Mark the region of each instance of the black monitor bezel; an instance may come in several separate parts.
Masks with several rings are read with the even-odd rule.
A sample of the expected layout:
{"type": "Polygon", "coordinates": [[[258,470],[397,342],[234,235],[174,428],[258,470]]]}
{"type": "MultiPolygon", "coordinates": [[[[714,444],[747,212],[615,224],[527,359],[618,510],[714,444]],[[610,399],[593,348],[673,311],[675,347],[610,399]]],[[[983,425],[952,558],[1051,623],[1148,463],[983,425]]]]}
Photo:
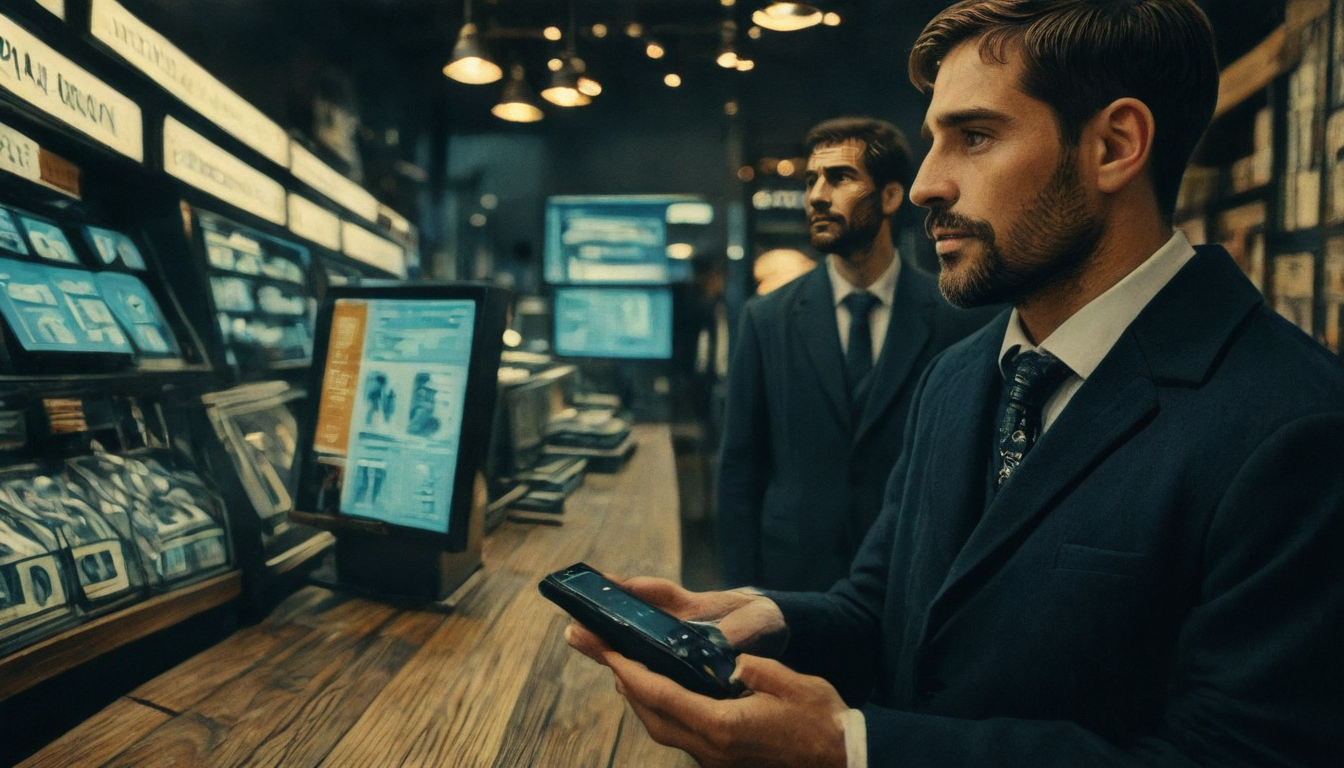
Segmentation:
{"type": "Polygon", "coordinates": [[[497,393],[497,373],[506,317],[507,291],[493,286],[476,283],[365,281],[355,286],[332,286],[320,306],[317,318],[309,389],[300,430],[300,450],[297,458],[301,463],[293,517],[305,523],[337,531],[354,530],[413,541],[421,547],[428,543],[445,551],[458,552],[467,550],[475,477],[485,466],[497,393]],[[311,512],[316,506],[316,492],[322,476],[315,471],[315,452],[312,447],[315,435],[334,306],[340,299],[371,300],[383,299],[474,300],[477,308],[471,347],[472,364],[468,372],[457,463],[447,533],[350,515],[311,512]]]}

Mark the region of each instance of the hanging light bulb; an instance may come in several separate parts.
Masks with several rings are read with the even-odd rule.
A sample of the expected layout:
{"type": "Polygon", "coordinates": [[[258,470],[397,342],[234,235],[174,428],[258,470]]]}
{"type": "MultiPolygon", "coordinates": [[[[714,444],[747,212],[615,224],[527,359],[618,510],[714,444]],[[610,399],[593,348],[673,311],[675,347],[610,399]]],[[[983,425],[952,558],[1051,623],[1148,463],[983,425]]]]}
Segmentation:
{"type": "Polygon", "coordinates": [[[599,82],[586,72],[586,64],[583,59],[570,55],[569,60],[570,64],[576,75],[576,84],[579,92],[589,97],[595,97],[601,94],[602,88],[599,82]]]}
{"type": "Polygon", "coordinates": [[[490,60],[479,37],[479,33],[475,24],[471,22],[471,11],[470,0],[466,1],[465,8],[465,22],[460,31],[449,61],[443,68],[444,75],[459,82],[470,84],[485,84],[497,81],[503,76],[501,68],[490,60]]]}
{"type": "Polygon", "coordinates": [[[733,20],[726,20],[721,24],[720,35],[721,39],[716,61],[719,66],[726,69],[732,69],[736,67],[739,59],[734,45],[736,36],[737,26],[733,20]]]}
{"type": "Polygon", "coordinates": [[[651,59],[661,59],[665,54],[665,48],[658,42],[651,40],[646,45],[645,54],[651,59]]]}
{"type": "Polygon", "coordinates": [[[591,97],[578,89],[578,74],[572,57],[566,56],[561,67],[552,73],[549,86],[541,92],[541,96],[549,102],[558,106],[565,107],[584,106],[591,103],[591,97]]]}
{"type": "Polygon", "coordinates": [[[796,31],[819,24],[823,21],[823,15],[820,10],[809,4],[797,2],[782,2],[776,1],[761,9],[755,11],[752,16],[753,22],[761,27],[774,31],[796,31]]]}
{"type": "Polygon", "coordinates": [[[525,79],[524,68],[519,64],[514,64],[511,69],[511,75],[502,92],[500,102],[491,109],[492,114],[504,120],[515,122],[537,122],[545,115],[537,104],[525,79]]]}

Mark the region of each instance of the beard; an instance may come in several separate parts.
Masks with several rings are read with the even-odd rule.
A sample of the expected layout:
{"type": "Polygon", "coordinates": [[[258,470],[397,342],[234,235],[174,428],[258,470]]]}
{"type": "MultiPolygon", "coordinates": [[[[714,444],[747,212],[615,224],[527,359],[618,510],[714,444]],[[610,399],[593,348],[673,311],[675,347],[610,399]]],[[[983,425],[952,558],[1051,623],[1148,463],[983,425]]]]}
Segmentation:
{"type": "Polygon", "coordinates": [[[816,214],[811,218],[823,218],[832,221],[838,229],[837,233],[811,231],[812,246],[822,253],[835,253],[843,258],[857,251],[868,250],[877,236],[884,221],[880,192],[876,190],[855,202],[848,217],[832,213],[816,214]]]}
{"type": "Polygon", "coordinates": [[[992,226],[987,221],[971,219],[942,208],[932,208],[926,217],[925,232],[931,238],[934,227],[960,230],[981,243],[982,253],[978,255],[963,253],[960,258],[965,261],[960,274],[944,265],[939,274],[939,290],[950,304],[963,308],[999,304],[1019,304],[1045,287],[1077,274],[1095,253],[1103,231],[1102,220],[1088,209],[1086,198],[1078,179],[1074,149],[1067,147],[1046,185],[1011,225],[1000,244],[992,226]]]}

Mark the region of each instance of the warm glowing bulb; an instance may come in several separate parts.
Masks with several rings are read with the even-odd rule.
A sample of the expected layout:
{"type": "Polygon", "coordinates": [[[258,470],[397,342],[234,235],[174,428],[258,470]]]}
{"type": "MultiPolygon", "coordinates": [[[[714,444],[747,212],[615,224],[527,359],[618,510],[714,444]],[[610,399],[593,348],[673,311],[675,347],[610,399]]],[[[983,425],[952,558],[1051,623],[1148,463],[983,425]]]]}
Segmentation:
{"type": "Polygon", "coordinates": [[[754,67],[754,61],[749,59],[739,59],[736,64],[735,68],[739,71],[744,72],[752,70],[754,67]]]}
{"type": "Polygon", "coordinates": [[[563,61],[559,58],[551,58],[547,65],[549,70],[553,72],[558,71],[563,67],[563,61]]]}
{"type": "Polygon", "coordinates": [[[795,170],[795,166],[794,162],[788,159],[782,159],[776,167],[776,171],[780,176],[787,177],[791,176],[795,170]]]}
{"type": "Polygon", "coordinates": [[[470,225],[474,227],[483,227],[487,222],[487,217],[483,214],[478,212],[472,214],[469,218],[470,225]]]}
{"type": "Polygon", "coordinates": [[[543,35],[547,40],[554,41],[559,41],[562,36],[561,30],[555,26],[548,26],[543,31],[543,35]]]}
{"type": "Polygon", "coordinates": [[[734,50],[729,49],[722,52],[718,55],[716,61],[719,66],[728,69],[732,69],[736,67],[739,60],[737,55],[734,50]]]}
{"type": "Polygon", "coordinates": [[[639,38],[643,33],[642,25],[636,22],[632,22],[625,27],[625,34],[632,38],[639,38]]]}
{"type": "Polygon", "coordinates": [[[590,97],[595,97],[601,94],[602,90],[600,83],[591,77],[585,76],[580,76],[577,81],[577,88],[583,94],[590,97]]]}
{"type": "Polygon", "coordinates": [[[669,258],[679,260],[690,259],[694,254],[694,248],[690,243],[680,242],[669,244],[666,248],[666,253],[669,258]]]}
{"type": "Polygon", "coordinates": [[[828,12],[823,15],[822,23],[827,26],[839,26],[841,23],[841,18],[839,14],[834,12],[828,12]]]}
{"type": "Polygon", "coordinates": [[[659,44],[655,42],[649,42],[646,47],[645,51],[647,56],[652,59],[659,59],[663,57],[665,53],[665,49],[659,44]]]}
{"type": "Polygon", "coordinates": [[[762,34],[762,29],[757,26],[753,26],[748,29],[747,34],[749,38],[755,40],[760,38],[762,34]]]}
{"type": "Polygon", "coordinates": [[[736,4],[736,0],[720,0],[722,6],[727,7],[732,7],[736,4]]]}
{"type": "Polygon", "coordinates": [[[738,179],[743,182],[749,182],[755,177],[755,171],[753,167],[749,165],[743,165],[738,169],[737,176],[738,179]]]}
{"type": "Polygon", "coordinates": [[[523,341],[521,334],[517,331],[513,329],[506,329],[503,334],[503,342],[505,346],[512,347],[518,347],[523,341]]]}
{"type": "Polygon", "coordinates": [[[739,109],[739,104],[735,99],[725,102],[724,109],[725,114],[730,116],[738,114],[739,109]]]}
{"type": "Polygon", "coordinates": [[[605,24],[597,23],[592,26],[591,31],[592,35],[596,38],[604,38],[608,32],[608,28],[605,24]]]}
{"type": "Polygon", "coordinates": [[[664,78],[664,83],[669,87],[675,88],[680,86],[682,82],[680,76],[675,73],[669,73],[664,78]]]}

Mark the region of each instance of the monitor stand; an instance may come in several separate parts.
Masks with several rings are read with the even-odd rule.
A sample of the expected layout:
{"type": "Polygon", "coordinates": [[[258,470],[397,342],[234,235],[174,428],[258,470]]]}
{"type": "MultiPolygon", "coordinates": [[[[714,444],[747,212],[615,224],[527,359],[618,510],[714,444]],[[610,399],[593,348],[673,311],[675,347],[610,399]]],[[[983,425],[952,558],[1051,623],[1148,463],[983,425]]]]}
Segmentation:
{"type": "Polygon", "coordinates": [[[478,476],[476,489],[479,503],[474,503],[469,520],[467,548],[460,552],[450,552],[403,537],[395,537],[358,530],[337,531],[335,550],[335,569],[338,585],[382,597],[400,598],[429,603],[442,610],[452,610],[478,580],[472,578],[482,566],[482,543],[484,531],[484,483],[478,476]]]}

